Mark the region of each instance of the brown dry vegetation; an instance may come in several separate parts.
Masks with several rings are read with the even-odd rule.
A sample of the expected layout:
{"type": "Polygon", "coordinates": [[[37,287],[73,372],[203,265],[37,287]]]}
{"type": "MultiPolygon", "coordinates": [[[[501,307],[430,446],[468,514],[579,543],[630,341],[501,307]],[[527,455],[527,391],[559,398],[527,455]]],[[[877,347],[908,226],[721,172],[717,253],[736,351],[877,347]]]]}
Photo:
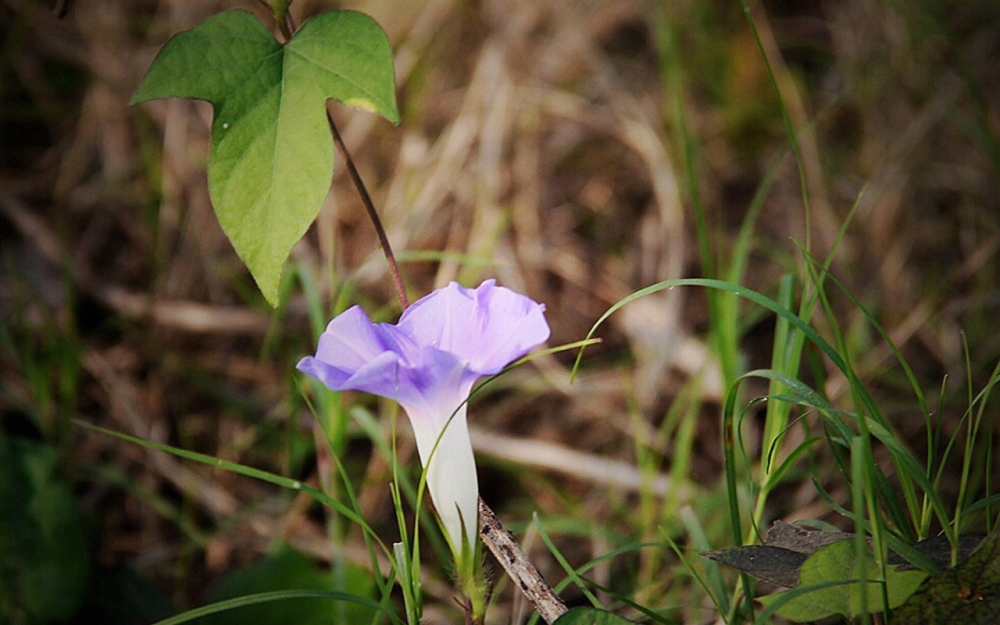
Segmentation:
{"type": "MultiPolygon", "coordinates": [[[[800,273],[799,240],[823,258],[855,203],[857,209],[836,254],[832,270],[885,327],[933,398],[946,374],[949,392],[984,381],[999,352],[1000,214],[1000,8],[992,2],[772,2],[750,5],[798,143],[811,212],[807,230],[801,181],[775,91],[738,2],[548,1],[417,2],[296,0],[296,20],[332,7],[363,10],[384,26],[394,47],[402,123],[397,128],[368,113],[330,105],[386,225],[412,298],[457,279],[469,285],[489,277],[546,304],[554,345],[580,340],[609,305],[661,279],[706,275],[695,234],[695,202],[705,207],[717,264],[724,262],[753,195],[772,166],[777,168],[755,231],[746,286],[773,295],[782,272],[800,273]],[[961,338],[967,332],[971,371],[967,371],[961,338]],[[664,47],[673,34],[679,58],[664,47]],[[690,163],[699,197],[686,178],[690,163]],[[447,252],[428,260],[414,252],[447,252]]],[[[70,417],[319,484],[330,460],[309,450],[318,435],[292,365],[315,346],[306,304],[297,282],[278,313],[265,306],[212,214],[205,177],[212,109],[205,103],[171,99],[129,109],[127,101],[164,40],[222,10],[243,7],[267,19],[259,4],[246,0],[78,0],[57,20],[48,1],[0,0],[3,111],[0,115],[0,308],[3,330],[1,415],[4,431],[45,437],[61,450],[83,506],[98,528],[100,565],[129,563],[183,606],[197,605],[224,573],[254,560],[279,537],[323,561],[331,557],[321,509],[274,487],[83,431],[69,423],[70,417]]],[[[631,304],[602,327],[574,385],[569,383],[570,354],[544,357],[506,377],[470,410],[486,499],[517,529],[530,521],[531,510],[592,528],[558,542],[577,565],[616,546],[601,528],[638,540],[636,447],[654,441],[661,488],[680,494],[721,548],[728,539],[720,493],[719,375],[704,334],[709,325],[703,291],[676,288],[631,304]],[[673,452],[657,433],[678,393],[695,387],[699,402],[690,473],[667,477],[673,452]]],[[[393,293],[373,229],[340,166],[316,225],[293,251],[292,263],[307,269],[327,302],[349,287],[349,297],[385,320],[396,314],[393,293]]],[[[831,295],[857,365],[896,425],[921,450],[921,420],[892,356],[847,297],[831,295]]],[[[386,467],[358,432],[345,452],[369,519],[388,537],[393,531],[386,467]]],[[[771,518],[831,517],[807,480],[782,492],[771,518]]],[[[747,368],[768,365],[772,320],[747,307],[743,344],[747,368]]],[[[430,566],[428,620],[456,619],[451,589],[430,566]]],[[[656,584],[684,575],[664,556],[645,575],[656,584]]],[[[519,609],[508,586],[490,617],[499,624],[519,609]]],[[[546,575],[563,576],[537,540],[529,549],[546,575]]],[[[686,605],[674,616],[694,623],[712,620],[707,606],[686,605]]],[[[945,435],[957,428],[962,393],[943,409],[945,435]]],[[[830,377],[826,389],[835,402],[846,389],[842,378],[830,377]]],[[[676,588],[660,588],[662,605],[682,605],[676,588]]],[[[407,433],[400,442],[404,458],[414,459],[407,433]]]]}

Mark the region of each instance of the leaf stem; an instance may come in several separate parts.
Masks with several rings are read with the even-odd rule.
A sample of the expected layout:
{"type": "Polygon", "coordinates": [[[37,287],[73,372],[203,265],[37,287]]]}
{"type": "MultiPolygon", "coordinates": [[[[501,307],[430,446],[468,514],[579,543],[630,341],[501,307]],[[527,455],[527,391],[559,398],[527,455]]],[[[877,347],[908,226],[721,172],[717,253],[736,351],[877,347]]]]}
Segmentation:
{"type": "Polygon", "coordinates": [[[552,623],[568,610],[566,606],[527,557],[509,532],[504,528],[494,511],[479,497],[480,535],[484,543],[490,550],[507,573],[525,595],[535,606],[539,614],[546,623],[552,623]]]}
{"type": "Polygon", "coordinates": [[[327,116],[333,135],[335,143],[344,155],[346,166],[371,220],[374,226],[388,263],[390,271],[402,310],[406,310],[409,304],[399,270],[387,236],[373,203],[346,147],[331,114],[327,110],[327,116]]]}
{"type": "Polygon", "coordinates": [[[281,0],[277,2],[270,0],[258,0],[259,4],[270,10],[271,14],[282,37],[284,39],[283,44],[287,44],[291,39],[297,29],[289,10],[289,6],[293,0],[288,0],[282,4],[281,0]]]}

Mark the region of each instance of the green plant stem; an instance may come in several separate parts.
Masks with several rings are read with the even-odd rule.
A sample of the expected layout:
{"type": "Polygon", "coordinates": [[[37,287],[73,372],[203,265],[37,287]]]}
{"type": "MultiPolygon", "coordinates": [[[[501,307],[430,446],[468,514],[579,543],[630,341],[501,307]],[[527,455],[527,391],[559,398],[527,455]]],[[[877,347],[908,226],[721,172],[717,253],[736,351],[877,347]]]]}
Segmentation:
{"type": "Polygon", "coordinates": [[[335,143],[344,155],[347,168],[352,179],[367,210],[369,216],[374,226],[388,263],[390,271],[402,310],[406,309],[409,305],[402,279],[386,233],[372,201],[332,117],[328,111],[327,116],[333,135],[335,143]]]}

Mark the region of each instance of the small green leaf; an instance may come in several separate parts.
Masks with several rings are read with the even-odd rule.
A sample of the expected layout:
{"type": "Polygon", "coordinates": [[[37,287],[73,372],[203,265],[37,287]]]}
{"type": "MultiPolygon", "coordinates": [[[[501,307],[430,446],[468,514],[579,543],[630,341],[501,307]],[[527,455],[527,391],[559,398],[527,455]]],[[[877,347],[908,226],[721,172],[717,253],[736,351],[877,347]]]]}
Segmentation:
{"type": "Polygon", "coordinates": [[[606,611],[594,608],[584,607],[579,607],[571,609],[558,618],[553,625],[629,625],[634,622],[606,611]]]}
{"type": "MultiPolygon", "coordinates": [[[[854,538],[854,533],[818,530],[776,521],[765,535],[763,545],[740,546],[714,551],[704,551],[701,555],[773,584],[791,588],[799,585],[799,570],[810,555],[833,543],[854,538]]],[[[943,534],[909,545],[907,553],[923,557],[925,561],[942,569],[947,568],[951,562],[952,546],[943,534]]],[[[982,536],[964,535],[959,537],[957,548],[959,560],[965,560],[982,540],[982,536]]],[[[919,567],[891,550],[888,555],[888,564],[900,571],[913,570],[919,567]]]]}
{"type": "Polygon", "coordinates": [[[267,301],[276,306],[282,268],[293,245],[302,237],[321,207],[333,177],[334,151],[324,107],[328,98],[377,113],[397,124],[400,119],[395,100],[394,73],[391,48],[383,30],[369,16],[351,11],[328,12],[309,19],[283,47],[256,18],[243,11],[232,11],[213,16],[197,27],[174,36],[159,53],[130,103],[170,97],[185,97],[209,101],[215,109],[208,173],[210,196],[223,229],[250,270],[267,301]]]}
{"type": "MultiPolygon", "coordinates": [[[[866,593],[866,604],[869,612],[882,612],[888,607],[883,604],[882,588],[880,582],[870,581],[862,586],[861,582],[852,580],[866,579],[872,580],[878,577],[879,571],[873,556],[869,555],[860,563],[856,556],[855,546],[853,540],[841,540],[815,551],[802,565],[800,571],[800,585],[795,589],[760,597],[759,601],[766,606],[775,606],[775,613],[793,621],[815,621],[837,614],[848,617],[854,617],[860,615],[862,603],[862,592],[866,593]]],[[[889,566],[886,571],[886,591],[890,609],[900,605],[915,591],[927,574],[921,570],[899,571],[889,566]]]]}

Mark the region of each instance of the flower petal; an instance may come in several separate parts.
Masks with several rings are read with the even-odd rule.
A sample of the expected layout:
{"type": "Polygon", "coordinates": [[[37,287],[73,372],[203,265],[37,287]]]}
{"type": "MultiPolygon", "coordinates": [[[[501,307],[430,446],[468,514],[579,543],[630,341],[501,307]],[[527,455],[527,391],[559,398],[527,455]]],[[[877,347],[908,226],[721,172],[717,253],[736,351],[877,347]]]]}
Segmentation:
{"type": "Polygon", "coordinates": [[[320,360],[347,370],[355,371],[375,357],[388,350],[375,331],[375,326],[360,306],[353,306],[336,317],[330,322],[320,338],[316,356],[320,360]]]}
{"type": "Polygon", "coordinates": [[[297,369],[318,379],[333,391],[356,389],[347,382],[353,375],[380,357],[384,361],[388,351],[374,330],[374,325],[360,307],[354,306],[333,319],[321,336],[315,357],[305,357],[297,364],[297,369]]]}
{"type": "Polygon", "coordinates": [[[432,348],[424,348],[413,354],[402,370],[403,381],[395,397],[404,407],[411,406],[417,409],[421,415],[425,415],[439,429],[443,424],[467,397],[476,376],[470,376],[464,364],[457,360],[453,354],[432,348]]]}
{"type": "Polygon", "coordinates": [[[359,371],[345,383],[345,387],[365,391],[395,400],[410,412],[420,415],[439,430],[447,420],[466,399],[477,376],[470,374],[462,363],[449,353],[431,348],[423,348],[404,360],[394,353],[386,353],[394,358],[391,362],[380,357],[359,371]]]}
{"type": "Polygon", "coordinates": [[[415,343],[432,346],[454,354],[458,359],[469,363],[469,369],[481,375],[494,374],[547,339],[550,331],[543,315],[545,306],[503,287],[497,287],[494,280],[487,280],[475,289],[468,289],[453,282],[414,303],[405,311],[398,324],[399,330],[412,336],[415,343]]]}

